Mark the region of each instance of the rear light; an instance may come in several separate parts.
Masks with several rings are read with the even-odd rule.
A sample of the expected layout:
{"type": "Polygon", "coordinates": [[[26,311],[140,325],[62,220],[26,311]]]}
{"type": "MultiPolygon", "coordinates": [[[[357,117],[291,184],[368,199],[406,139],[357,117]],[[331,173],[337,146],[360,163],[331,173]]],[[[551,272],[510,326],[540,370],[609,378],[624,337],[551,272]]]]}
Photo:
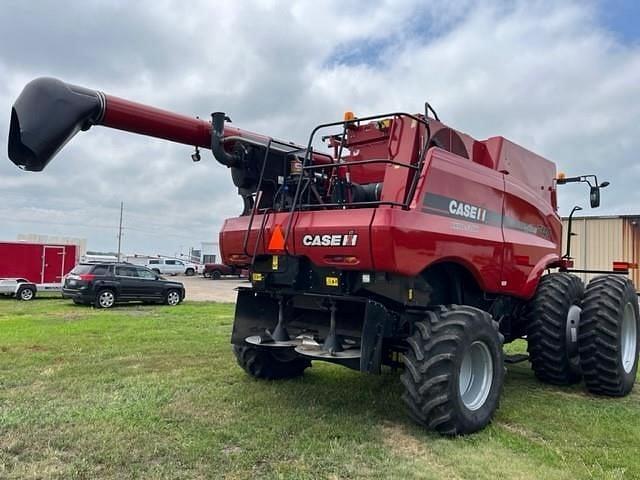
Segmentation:
{"type": "Polygon", "coordinates": [[[634,263],[619,261],[614,261],[612,267],[614,272],[615,271],[627,271],[630,269],[634,269],[638,267],[638,265],[634,263]]]}
{"type": "Polygon", "coordinates": [[[574,260],[569,258],[564,257],[566,258],[560,258],[560,267],[566,269],[575,267],[574,266],[574,260]]]}
{"type": "Polygon", "coordinates": [[[92,274],[81,274],[80,276],[79,274],[79,279],[83,281],[91,281],[95,279],[96,275],[92,274]]]}

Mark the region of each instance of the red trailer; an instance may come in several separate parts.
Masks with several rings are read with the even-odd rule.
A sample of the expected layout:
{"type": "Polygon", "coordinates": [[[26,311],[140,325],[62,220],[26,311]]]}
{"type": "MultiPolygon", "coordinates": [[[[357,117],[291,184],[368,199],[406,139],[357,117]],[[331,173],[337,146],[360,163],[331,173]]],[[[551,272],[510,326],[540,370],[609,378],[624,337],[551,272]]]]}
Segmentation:
{"type": "Polygon", "coordinates": [[[61,288],[63,277],[77,264],[79,251],[76,245],[47,244],[23,242],[0,242],[0,278],[7,279],[16,279],[26,281],[32,284],[40,290],[53,290],[61,288]]]}

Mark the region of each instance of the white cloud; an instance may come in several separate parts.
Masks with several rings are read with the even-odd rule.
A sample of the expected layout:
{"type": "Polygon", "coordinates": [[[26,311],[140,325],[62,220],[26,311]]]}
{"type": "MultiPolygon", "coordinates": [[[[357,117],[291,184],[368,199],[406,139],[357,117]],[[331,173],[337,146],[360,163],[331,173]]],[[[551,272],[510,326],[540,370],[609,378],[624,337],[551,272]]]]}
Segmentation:
{"type": "MultiPolygon", "coordinates": [[[[55,2],[40,5],[40,14],[20,6],[5,6],[0,14],[0,106],[7,112],[0,124],[0,135],[6,138],[9,107],[25,82],[37,75],[49,75],[145,103],[203,117],[218,109],[226,110],[238,126],[303,143],[314,124],[339,118],[347,108],[363,115],[392,110],[420,111],[426,98],[435,105],[444,121],[478,138],[502,134],[557,162],[567,174],[596,173],[613,184],[603,194],[603,212],[640,213],[636,153],[640,148],[640,48],[621,43],[599,24],[595,4],[580,2],[455,2],[437,2],[424,6],[421,1],[383,2],[300,2],[290,5],[277,2],[205,2],[186,8],[182,2],[81,2],[63,12],[55,2]]],[[[8,162],[0,163],[0,238],[13,238],[18,232],[33,231],[89,237],[90,248],[107,249],[115,246],[115,234],[107,228],[116,222],[120,199],[124,200],[132,224],[124,248],[139,251],[175,251],[179,245],[196,245],[202,240],[215,240],[223,218],[237,214],[241,206],[226,170],[205,153],[197,166],[189,160],[190,148],[97,128],[79,135],[41,175],[20,172],[8,162]]],[[[565,213],[575,203],[586,204],[586,192],[574,186],[565,189],[559,197],[565,213]]]]}

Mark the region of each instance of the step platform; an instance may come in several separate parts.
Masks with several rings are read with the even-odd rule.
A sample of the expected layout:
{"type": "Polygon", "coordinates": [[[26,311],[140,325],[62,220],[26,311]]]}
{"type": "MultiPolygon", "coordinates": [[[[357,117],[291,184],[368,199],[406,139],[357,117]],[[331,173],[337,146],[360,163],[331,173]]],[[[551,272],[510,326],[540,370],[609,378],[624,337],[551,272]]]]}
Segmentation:
{"type": "Polygon", "coordinates": [[[245,338],[246,342],[252,345],[268,348],[293,348],[298,354],[312,359],[325,360],[355,360],[360,358],[361,352],[359,347],[349,342],[344,342],[341,344],[342,350],[333,352],[322,349],[322,344],[310,337],[302,335],[296,338],[286,341],[274,341],[268,334],[263,335],[256,335],[245,338]]]}
{"type": "Polygon", "coordinates": [[[266,335],[263,336],[257,335],[253,336],[250,336],[244,339],[246,342],[253,345],[263,347],[286,348],[292,348],[301,345],[302,341],[301,339],[293,339],[286,341],[274,341],[270,336],[266,335]]]}
{"type": "Polygon", "coordinates": [[[310,339],[305,338],[299,346],[295,347],[295,351],[299,354],[309,358],[321,360],[352,360],[359,359],[361,355],[360,348],[347,342],[341,343],[342,350],[331,352],[322,348],[322,344],[310,339]]]}

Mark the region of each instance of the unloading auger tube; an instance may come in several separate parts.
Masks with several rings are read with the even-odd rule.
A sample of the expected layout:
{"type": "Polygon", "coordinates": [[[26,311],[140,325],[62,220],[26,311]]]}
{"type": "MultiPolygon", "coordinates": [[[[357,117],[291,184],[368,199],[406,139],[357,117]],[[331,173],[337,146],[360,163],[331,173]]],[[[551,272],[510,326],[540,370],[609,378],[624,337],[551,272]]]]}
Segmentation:
{"type": "Polygon", "coordinates": [[[304,148],[293,144],[274,140],[266,136],[236,128],[224,122],[229,118],[222,112],[213,112],[211,121],[190,117],[134,102],[86,88],[66,83],[54,78],[43,77],[34,80],[27,84],[12,107],[8,146],[8,155],[13,163],[26,171],[42,171],[59,151],[79,132],[98,125],[166,140],[196,147],[211,149],[214,156],[221,164],[231,168],[232,180],[245,200],[255,191],[257,159],[263,159],[266,147],[275,154],[284,155],[304,148]]]}

